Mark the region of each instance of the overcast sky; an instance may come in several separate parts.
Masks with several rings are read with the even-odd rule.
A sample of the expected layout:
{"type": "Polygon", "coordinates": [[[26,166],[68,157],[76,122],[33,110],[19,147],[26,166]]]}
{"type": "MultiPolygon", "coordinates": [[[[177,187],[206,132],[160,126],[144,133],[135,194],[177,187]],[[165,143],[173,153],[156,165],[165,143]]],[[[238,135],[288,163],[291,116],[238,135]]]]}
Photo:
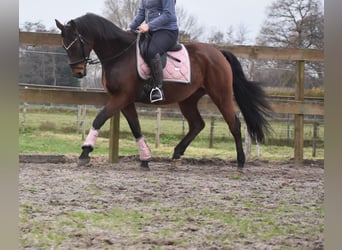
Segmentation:
{"type": "MultiPolygon", "coordinates": [[[[258,32],[266,16],[266,8],[275,0],[242,0],[238,1],[220,0],[177,0],[177,5],[183,6],[186,11],[197,18],[198,24],[205,27],[209,30],[216,28],[222,31],[226,31],[231,24],[236,30],[240,25],[244,25],[249,32],[247,37],[254,39],[258,32]]],[[[103,15],[104,9],[104,0],[19,0],[19,26],[22,26],[26,21],[35,22],[39,21],[45,25],[47,29],[55,27],[54,19],[56,18],[63,23],[82,15],[88,12],[92,12],[96,14],[103,15]]]]}

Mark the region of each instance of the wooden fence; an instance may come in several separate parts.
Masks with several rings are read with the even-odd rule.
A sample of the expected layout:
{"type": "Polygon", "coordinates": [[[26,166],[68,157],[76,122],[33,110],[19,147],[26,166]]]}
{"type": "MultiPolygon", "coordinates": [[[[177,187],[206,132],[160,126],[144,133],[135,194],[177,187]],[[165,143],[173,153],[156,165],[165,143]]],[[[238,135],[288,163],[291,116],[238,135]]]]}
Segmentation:
{"type": "MultiPolygon", "coordinates": [[[[294,114],[295,139],[294,146],[294,157],[296,165],[302,165],[303,159],[304,135],[304,115],[324,115],[324,99],[317,99],[304,98],[304,66],[306,61],[324,61],[324,55],[322,50],[310,49],[299,49],[279,48],[259,46],[231,46],[213,45],[218,48],[231,51],[238,57],[251,59],[270,60],[287,60],[296,61],[297,65],[297,80],[295,90],[295,96],[293,99],[277,97],[270,97],[269,101],[275,113],[288,114],[294,114]]],[[[20,83],[20,101],[31,103],[44,103],[77,104],[104,105],[108,97],[106,93],[101,90],[95,89],[87,89],[87,91],[75,88],[63,88],[42,86],[34,88],[29,87],[20,83]]],[[[51,47],[61,46],[61,39],[59,34],[47,33],[25,32],[19,32],[19,39],[20,45],[43,46],[53,46],[51,47]]],[[[110,125],[110,129],[109,162],[117,162],[118,158],[119,138],[119,119],[120,115],[118,114],[111,119],[110,125]]],[[[199,108],[205,110],[217,109],[210,99],[206,96],[200,100],[199,108]]],[[[176,105],[164,105],[161,107],[176,107],[176,105]]],[[[143,106],[143,104],[137,104],[143,106]]]]}

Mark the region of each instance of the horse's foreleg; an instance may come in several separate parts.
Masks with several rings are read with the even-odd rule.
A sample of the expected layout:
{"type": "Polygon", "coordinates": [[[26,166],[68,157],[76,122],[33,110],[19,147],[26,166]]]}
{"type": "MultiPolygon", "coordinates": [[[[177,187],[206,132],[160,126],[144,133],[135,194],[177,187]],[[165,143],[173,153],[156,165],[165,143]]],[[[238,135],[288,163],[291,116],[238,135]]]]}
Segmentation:
{"type": "Polygon", "coordinates": [[[82,152],[79,158],[78,164],[80,165],[84,165],[88,164],[90,160],[89,153],[92,152],[95,146],[99,133],[100,129],[109,118],[113,116],[116,112],[119,112],[117,107],[116,109],[111,101],[97,114],[92,124],[92,127],[89,132],[81,148],[82,148],[82,152]]]}
{"type": "Polygon", "coordinates": [[[148,164],[151,159],[152,158],[150,149],[147,144],[143,136],[137,139],[136,140],[136,144],[139,151],[139,157],[141,162],[141,166],[142,168],[147,170],[149,169],[149,165],[148,164]]]}
{"type": "Polygon", "coordinates": [[[135,105],[136,104],[132,103],[121,110],[127,121],[129,125],[133,135],[134,136],[136,140],[136,144],[139,151],[139,156],[143,169],[149,169],[148,163],[151,159],[151,152],[142,134],[137,112],[136,111],[135,105]]]}
{"type": "Polygon", "coordinates": [[[83,144],[81,148],[82,148],[82,152],[80,156],[79,155],[79,160],[78,164],[80,165],[84,165],[88,164],[90,160],[89,153],[93,151],[99,132],[99,130],[98,130],[93,127],[92,127],[89,132],[86,139],[83,144]]]}
{"type": "Polygon", "coordinates": [[[82,148],[82,152],[79,158],[78,164],[80,165],[84,165],[88,164],[90,160],[89,153],[92,152],[95,146],[99,133],[100,128],[101,128],[106,121],[112,116],[112,112],[108,112],[108,108],[106,105],[97,115],[92,124],[92,128],[90,129],[85,141],[84,142],[81,148],[82,148]]]}

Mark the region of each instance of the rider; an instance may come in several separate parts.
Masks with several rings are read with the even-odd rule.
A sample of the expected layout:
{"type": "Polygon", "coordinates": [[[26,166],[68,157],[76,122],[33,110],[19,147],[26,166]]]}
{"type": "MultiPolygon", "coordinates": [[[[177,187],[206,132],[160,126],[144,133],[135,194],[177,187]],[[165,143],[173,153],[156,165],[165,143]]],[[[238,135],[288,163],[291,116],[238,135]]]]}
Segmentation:
{"type": "Polygon", "coordinates": [[[175,6],[176,0],[141,0],[137,14],[132,22],[129,26],[128,30],[134,30],[138,29],[138,31],[143,33],[148,32],[150,35],[150,41],[148,46],[145,60],[150,67],[152,79],[154,83],[154,87],[151,93],[151,102],[161,101],[164,100],[164,96],[162,88],[163,80],[163,69],[160,55],[164,53],[169,49],[177,42],[179,29],[178,28],[177,19],[175,11],[175,6]]]}

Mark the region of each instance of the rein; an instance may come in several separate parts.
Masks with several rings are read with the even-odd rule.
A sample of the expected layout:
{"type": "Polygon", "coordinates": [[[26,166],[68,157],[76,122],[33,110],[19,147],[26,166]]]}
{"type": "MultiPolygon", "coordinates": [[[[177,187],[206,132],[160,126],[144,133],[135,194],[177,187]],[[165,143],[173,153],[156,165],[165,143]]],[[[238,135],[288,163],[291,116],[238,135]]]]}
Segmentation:
{"type": "Polygon", "coordinates": [[[78,41],[80,41],[81,46],[82,50],[82,57],[84,58],[71,62],[69,62],[69,65],[72,67],[80,63],[84,62],[87,64],[93,65],[101,63],[110,61],[115,59],[121,56],[125,53],[136,43],[139,38],[139,37],[129,44],[129,46],[124,49],[117,54],[113,56],[106,58],[100,61],[99,59],[92,59],[86,56],[85,57],[85,53],[84,44],[88,44],[88,43],[84,37],[80,34],[78,33],[77,37],[67,46],[66,46],[63,41],[63,46],[66,51],[67,51],[78,41]]]}
{"type": "MultiPolygon", "coordinates": [[[[121,56],[127,52],[137,41],[137,39],[136,39],[127,46],[129,47],[127,47],[123,50],[117,54],[113,56],[106,58],[102,60],[102,63],[108,61],[113,60],[121,56]]],[[[93,64],[100,63],[99,59],[97,62],[91,64],[93,64]]]]}

